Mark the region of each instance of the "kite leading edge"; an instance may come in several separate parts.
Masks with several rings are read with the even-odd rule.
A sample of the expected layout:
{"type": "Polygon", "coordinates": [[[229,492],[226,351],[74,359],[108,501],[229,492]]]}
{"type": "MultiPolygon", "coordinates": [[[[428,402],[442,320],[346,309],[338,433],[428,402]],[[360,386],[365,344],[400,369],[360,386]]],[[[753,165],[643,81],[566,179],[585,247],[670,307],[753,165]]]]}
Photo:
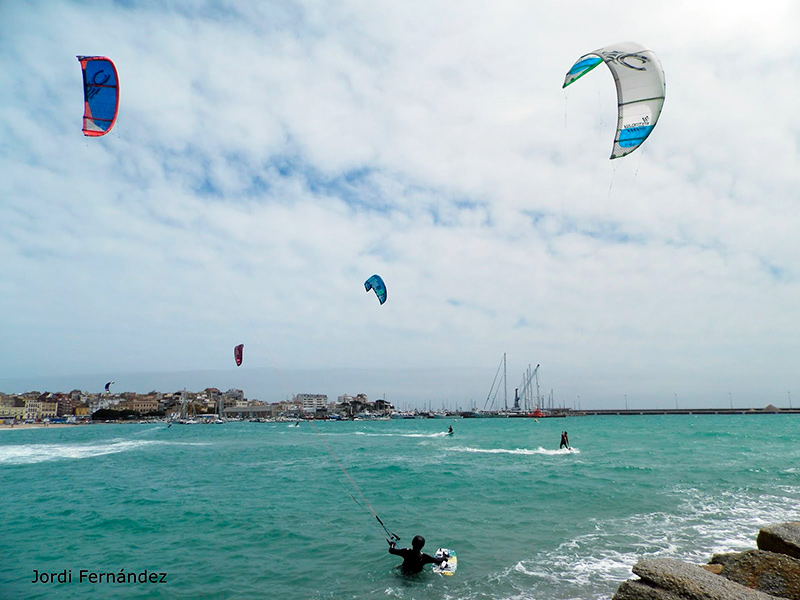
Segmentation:
{"type": "Polygon", "coordinates": [[[617,90],[618,108],[618,124],[611,159],[618,158],[631,153],[639,147],[653,131],[661,112],[665,97],[665,76],[660,61],[652,51],[637,43],[625,42],[604,47],[579,58],[566,75],[563,88],[573,83],[604,61],[614,77],[617,90]]]}

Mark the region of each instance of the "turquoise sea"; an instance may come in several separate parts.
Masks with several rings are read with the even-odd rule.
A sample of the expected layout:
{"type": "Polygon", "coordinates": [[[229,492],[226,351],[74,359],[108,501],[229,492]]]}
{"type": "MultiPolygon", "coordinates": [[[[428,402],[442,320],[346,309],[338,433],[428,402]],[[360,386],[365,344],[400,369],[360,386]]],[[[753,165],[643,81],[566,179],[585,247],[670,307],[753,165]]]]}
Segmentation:
{"type": "Polygon", "coordinates": [[[514,419],[407,420],[306,423],[238,423],[167,427],[163,424],[101,425],[29,430],[0,430],[0,598],[50,598],[433,599],[609,599],[638,558],[660,556],[706,563],[712,553],[753,548],[758,528],[769,523],[800,519],[800,418],[796,415],[666,415],[514,419]],[[334,454],[381,519],[408,545],[415,534],[425,535],[427,552],[444,545],[458,551],[459,567],[455,577],[446,578],[427,572],[409,579],[394,569],[399,559],[388,554],[383,531],[339,465],[334,454]],[[80,570],[90,573],[166,573],[166,583],[79,583],[80,570]],[[31,583],[35,572],[72,572],[72,583],[31,583]],[[567,430],[575,452],[558,451],[560,431],[567,430]],[[456,435],[443,435],[451,423],[456,435]]]}

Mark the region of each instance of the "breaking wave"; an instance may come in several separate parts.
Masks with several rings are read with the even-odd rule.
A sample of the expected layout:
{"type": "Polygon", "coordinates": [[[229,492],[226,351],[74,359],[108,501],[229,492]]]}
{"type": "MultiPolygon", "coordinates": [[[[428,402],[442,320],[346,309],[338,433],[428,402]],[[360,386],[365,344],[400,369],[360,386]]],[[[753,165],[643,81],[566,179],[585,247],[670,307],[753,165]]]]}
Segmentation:
{"type": "Polygon", "coordinates": [[[112,440],[108,443],[96,444],[33,444],[0,446],[0,465],[17,465],[32,464],[56,460],[66,460],[83,459],[135,450],[151,446],[162,445],[208,445],[203,443],[189,442],[175,442],[144,440],[112,440]]]}
{"type": "Polygon", "coordinates": [[[476,453],[497,454],[530,455],[560,455],[579,454],[580,450],[576,448],[569,449],[547,449],[540,447],[534,450],[524,448],[508,449],[492,449],[465,447],[454,447],[447,450],[451,451],[476,453]]]}

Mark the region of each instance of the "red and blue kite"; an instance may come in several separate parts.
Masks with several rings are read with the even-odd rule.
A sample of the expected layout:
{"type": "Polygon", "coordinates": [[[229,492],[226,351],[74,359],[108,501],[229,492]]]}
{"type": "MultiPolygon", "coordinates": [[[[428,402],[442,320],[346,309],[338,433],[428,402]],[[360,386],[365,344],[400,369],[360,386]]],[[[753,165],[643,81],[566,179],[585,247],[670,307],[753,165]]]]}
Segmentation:
{"type": "Polygon", "coordinates": [[[78,56],[82,70],[84,89],[84,104],[83,131],[84,135],[94,137],[105,135],[112,129],[117,117],[119,101],[119,84],[116,68],[110,59],[100,56],[78,56]]]}

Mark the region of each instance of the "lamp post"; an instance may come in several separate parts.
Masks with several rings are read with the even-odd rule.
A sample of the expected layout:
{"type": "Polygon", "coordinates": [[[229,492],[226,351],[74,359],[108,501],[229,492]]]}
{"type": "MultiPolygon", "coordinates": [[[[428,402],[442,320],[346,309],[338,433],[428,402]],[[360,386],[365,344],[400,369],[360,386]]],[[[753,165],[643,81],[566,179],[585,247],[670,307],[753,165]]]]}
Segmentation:
{"type": "Polygon", "coordinates": [[[627,394],[625,394],[625,406],[626,412],[628,409],[627,394]]]}
{"type": "Polygon", "coordinates": [[[675,392],[674,396],[675,398],[675,402],[676,410],[678,410],[678,406],[677,395],[675,392]]]}
{"type": "Polygon", "coordinates": [[[792,408],[791,399],[791,395],[790,391],[787,391],[788,398],[789,402],[789,407],[791,411],[792,408]]]}

